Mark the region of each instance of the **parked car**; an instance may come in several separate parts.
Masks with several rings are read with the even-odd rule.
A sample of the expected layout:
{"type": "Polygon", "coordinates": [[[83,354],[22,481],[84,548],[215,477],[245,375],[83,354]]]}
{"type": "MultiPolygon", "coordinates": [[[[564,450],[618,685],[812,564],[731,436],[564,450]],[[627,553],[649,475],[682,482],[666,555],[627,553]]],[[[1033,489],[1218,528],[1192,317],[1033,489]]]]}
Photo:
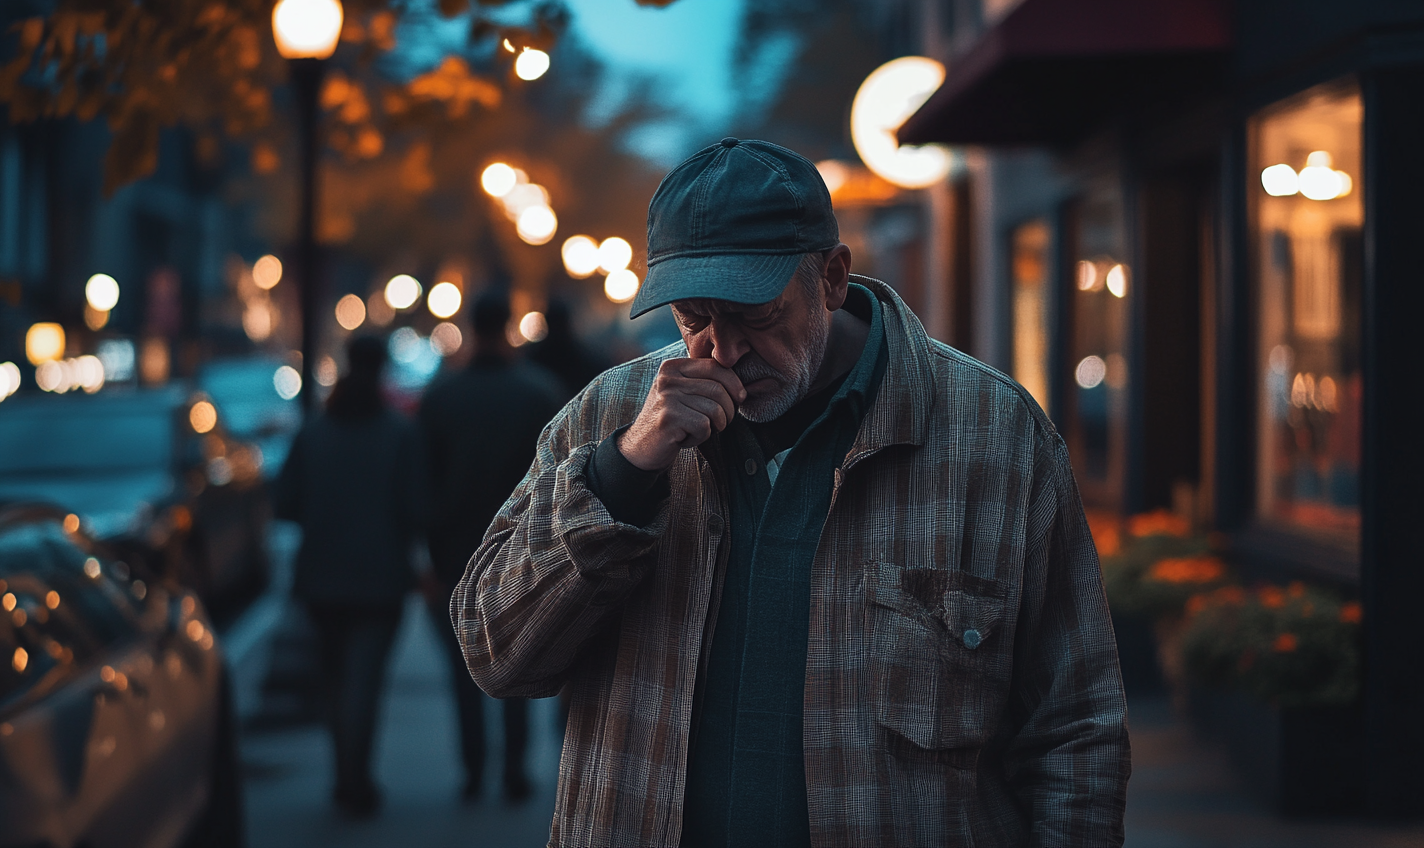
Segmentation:
{"type": "Polygon", "coordinates": [[[73,517],[51,507],[0,508],[0,824],[0,847],[233,846],[241,845],[241,801],[233,713],[220,648],[202,604],[193,593],[126,563],[112,549],[84,534],[73,517]]]}
{"type": "Polygon", "coordinates": [[[93,394],[15,396],[0,409],[0,500],[57,503],[78,514],[87,532],[104,541],[137,538],[160,554],[152,567],[196,590],[212,614],[222,621],[230,619],[265,588],[268,577],[265,537],[270,512],[262,477],[263,455],[256,446],[228,434],[219,410],[208,397],[178,384],[158,389],[108,390],[93,394]]]}

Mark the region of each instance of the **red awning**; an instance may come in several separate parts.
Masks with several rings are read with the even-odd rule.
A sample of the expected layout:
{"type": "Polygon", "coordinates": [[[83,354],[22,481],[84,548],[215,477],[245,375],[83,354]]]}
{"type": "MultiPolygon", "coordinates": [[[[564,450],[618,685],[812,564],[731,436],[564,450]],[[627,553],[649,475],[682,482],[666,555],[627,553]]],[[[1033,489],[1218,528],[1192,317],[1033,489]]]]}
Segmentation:
{"type": "Polygon", "coordinates": [[[1153,101],[1209,86],[1218,79],[1232,35],[1226,0],[1025,0],[948,67],[945,82],[898,131],[901,143],[1001,144],[1056,143],[1073,139],[1114,109],[1133,102],[1149,107],[1153,101]]]}

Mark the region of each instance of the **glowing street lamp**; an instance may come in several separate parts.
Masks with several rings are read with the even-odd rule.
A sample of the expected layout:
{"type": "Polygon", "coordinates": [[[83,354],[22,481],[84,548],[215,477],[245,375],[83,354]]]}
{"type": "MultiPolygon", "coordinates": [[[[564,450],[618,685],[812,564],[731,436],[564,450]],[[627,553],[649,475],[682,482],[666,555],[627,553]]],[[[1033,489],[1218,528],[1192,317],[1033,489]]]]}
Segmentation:
{"type": "Polygon", "coordinates": [[[926,57],[906,56],[891,61],[874,70],[861,85],[853,101],[851,115],[851,134],[856,151],[870,170],[887,181],[903,188],[925,188],[946,178],[952,164],[951,151],[940,145],[900,146],[894,132],[922,105],[944,80],[945,72],[942,64],[926,57]]]}
{"type": "Polygon", "coordinates": [[[273,31],[279,53],[286,59],[326,59],[333,53],[340,35],[344,15],[340,0],[282,0],[273,8],[273,31]]]}
{"type": "Polygon", "coordinates": [[[525,47],[515,61],[515,73],[521,80],[532,81],[542,76],[550,68],[550,57],[546,52],[533,48],[525,47]]]}
{"type": "MultiPolygon", "coordinates": [[[[321,274],[315,241],[315,216],[317,185],[319,94],[324,68],[322,62],[334,52],[342,29],[343,11],[339,0],[280,0],[273,9],[273,34],[279,53],[289,60],[291,79],[299,110],[301,195],[296,260],[297,280],[300,286],[302,345],[301,371],[292,393],[293,398],[304,386],[314,386],[314,371],[317,360],[317,307],[321,274]]],[[[303,408],[309,412],[315,410],[316,392],[308,391],[303,396],[303,408]]],[[[281,277],[280,266],[272,285],[281,277]]],[[[293,388],[290,380],[283,385],[293,388]]]]}

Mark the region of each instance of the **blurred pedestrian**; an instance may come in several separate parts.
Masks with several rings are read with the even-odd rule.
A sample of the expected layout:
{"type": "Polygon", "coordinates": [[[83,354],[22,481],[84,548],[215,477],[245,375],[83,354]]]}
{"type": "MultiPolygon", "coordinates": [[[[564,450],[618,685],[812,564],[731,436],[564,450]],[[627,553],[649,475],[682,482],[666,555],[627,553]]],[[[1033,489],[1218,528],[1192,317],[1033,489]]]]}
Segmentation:
{"type": "Polygon", "coordinates": [[[371,756],[387,660],[400,620],[404,596],[414,585],[411,552],[425,518],[424,464],[414,424],[385,406],[379,383],[386,359],[386,345],[375,337],[357,337],[347,346],[348,373],[337,382],[322,413],[309,420],[299,432],[274,489],[275,514],[298,523],[303,532],[295,568],[294,596],[304,603],[319,636],[328,718],[334,745],[336,778],[334,798],[339,810],[358,818],[375,814],[381,799],[371,773],[371,756]]]}
{"type": "Polygon", "coordinates": [[[543,340],[529,346],[527,356],[529,360],[544,367],[557,376],[564,386],[566,398],[572,398],[597,376],[613,364],[603,353],[579,338],[573,326],[572,310],[568,302],[561,298],[554,298],[547,304],[545,313],[547,334],[543,340]]]}
{"type": "MultiPolygon", "coordinates": [[[[420,404],[419,421],[428,454],[433,513],[428,539],[433,570],[427,597],[448,658],[456,693],[466,780],[462,796],[473,801],[480,793],[486,752],[482,693],[471,677],[449,618],[449,598],[496,512],[530,467],[539,433],[562,405],[565,392],[556,377],[541,367],[518,359],[505,334],[512,313],[506,294],[485,293],[473,305],[474,355],[467,367],[432,384],[420,404]]],[[[524,801],[532,791],[524,768],[527,739],[527,702],[520,697],[503,701],[504,737],[503,792],[510,801],[524,801]]]]}

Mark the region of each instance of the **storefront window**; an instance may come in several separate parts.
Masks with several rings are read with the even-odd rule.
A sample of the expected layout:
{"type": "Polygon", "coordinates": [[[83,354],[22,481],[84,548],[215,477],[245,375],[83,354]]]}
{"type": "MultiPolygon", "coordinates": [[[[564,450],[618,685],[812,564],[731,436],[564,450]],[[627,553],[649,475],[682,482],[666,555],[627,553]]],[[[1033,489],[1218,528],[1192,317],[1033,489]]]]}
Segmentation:
{"type": "Polygon", "coordinates": [[[1322,86],[1259,114],[1251,123],[1253,160],[1250,175],[1259,312],[1257,478],[1258,515],[1263,521],[1349,541],[1359,538],[1360,423],[1362,386],[1360,364],[1360,300],[1363,271],[1361,151],[1363,107],[1356,85],[1322,86]]]}
{"type": "Polygon", "coordinates": [[[1133,284],[1131,270],[1123,259],[1123,218],[1117,185],[1106,181],[1076,204],[1072,219],[1074,254],[1072,289],[1072,337],[1068,350],[1070,420],[1066,422],[1076,472],[1086,500],[1097,507],[1120,508],[1126,459],[1128,363],[1127,353],[1129,304],[1133,284]]]}
{"type": "Polygon", "coordinates": [[[1049,333],[1048,328],[1050,286],[1048,280],[1049,256],[1049,229],[1046,222],[1040,219],[1022,224],[1014,229],[1011,237],[1013,292],[1013,376],[1034,398],[1045,411],[1049,413],[1048,376],[1049,333]]]}

